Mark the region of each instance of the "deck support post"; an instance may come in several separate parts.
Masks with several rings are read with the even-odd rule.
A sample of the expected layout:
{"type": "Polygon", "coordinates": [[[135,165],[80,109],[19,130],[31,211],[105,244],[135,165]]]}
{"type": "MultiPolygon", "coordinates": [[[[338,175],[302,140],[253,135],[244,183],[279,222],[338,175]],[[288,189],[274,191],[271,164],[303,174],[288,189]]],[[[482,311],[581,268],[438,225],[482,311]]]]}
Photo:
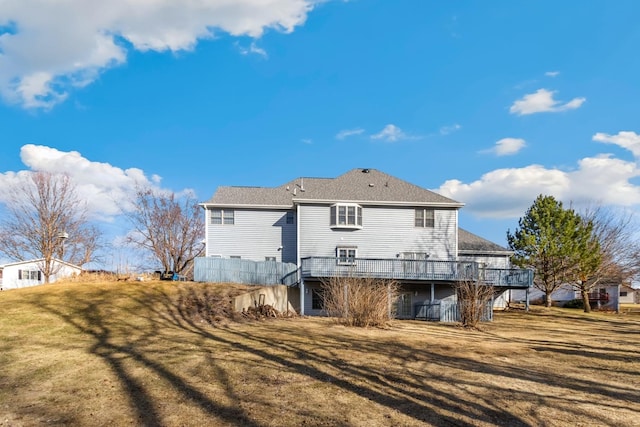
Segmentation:
{"type": "Polygon", "coordinates": [[[305,313],[304,311],[305,303],[305,290],[306,292],[304,280],[302,277],[300,280],[300,314],[302,317],[305,313]]]}

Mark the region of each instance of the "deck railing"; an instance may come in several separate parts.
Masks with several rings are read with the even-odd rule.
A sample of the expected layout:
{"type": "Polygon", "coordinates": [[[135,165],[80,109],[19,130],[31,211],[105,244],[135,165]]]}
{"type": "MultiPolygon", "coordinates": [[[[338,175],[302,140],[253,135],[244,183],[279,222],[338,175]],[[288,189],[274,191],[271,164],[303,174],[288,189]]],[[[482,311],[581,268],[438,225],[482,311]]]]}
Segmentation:
{"type": "Polygon", "coordinates": [[[333,257],[308,257],[301,260],[301,277],[306,278],[339,277],[370,277],[386,279],[407,280],[452,281],[481,280],[494,286],[525,288],[531,286],[533,276],[531,270],[484,268],[478,263],[473,261],[414,260],[406,259],[337,258],[333,257]]]}

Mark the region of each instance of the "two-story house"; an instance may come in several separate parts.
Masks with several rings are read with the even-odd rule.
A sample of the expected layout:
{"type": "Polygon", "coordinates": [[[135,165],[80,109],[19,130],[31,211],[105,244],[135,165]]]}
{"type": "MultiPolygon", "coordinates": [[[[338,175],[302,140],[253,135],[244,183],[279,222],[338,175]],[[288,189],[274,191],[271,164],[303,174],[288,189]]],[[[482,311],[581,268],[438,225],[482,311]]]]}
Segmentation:
{"type": "Polygon", "coordinates": [[[322,314],[323,308],[319,292],[321,281],[329,277],[340,276],[373,277],[398,280],[401,284],[402,293],[398,307],[398,317],[414,317],[419,315],[421,306],[455,300],[455,292],[452,286],[456,281],[483,279],[503,291],[510,288],[527,289],[530,285],[532,276],[529,270],[511,269],[508,250],[459,228],[458,213],[463,204],[374,169],[354,169],[336,178],[299,178],[275,188],[257,187],[220,187],[209,201],[201,204],[206,211],[206,256],[295,263],[299,267],[300,314],[322,314]]]}

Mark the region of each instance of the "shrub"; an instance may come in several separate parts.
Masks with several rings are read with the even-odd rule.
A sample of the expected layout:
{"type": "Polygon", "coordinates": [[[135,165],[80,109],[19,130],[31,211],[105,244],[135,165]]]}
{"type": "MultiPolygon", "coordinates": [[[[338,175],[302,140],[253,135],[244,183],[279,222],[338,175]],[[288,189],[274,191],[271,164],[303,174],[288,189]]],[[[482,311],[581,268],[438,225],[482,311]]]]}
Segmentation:
{"type": "Polygon", "coordinates": [[[568,301],[562,306],[565,308],[569,308],[582,309],[584,308],[584,304],[582,300],[580,299],[576,299],[568,301]]]}
{"type": "Polygon", "coordinates": [[[322,283],[324,308],[328,315],[336,318],[339,322],[348,326],[366,327],[373,326],[385,326],[395,315],[395,306],[398,295],[399,282],[387,280],[370,278],[330,278],[322,283]]]}
{"type": "Polygon", "coordinates": [[[461,322],[464,327],[473,328],[477,328],[478,323],[483,320],[486,308],[488,304],[492,299],[494,292],[493,287],[482,282],[470,281],[463,281],[456,284],[455,286],[461,322]]]}

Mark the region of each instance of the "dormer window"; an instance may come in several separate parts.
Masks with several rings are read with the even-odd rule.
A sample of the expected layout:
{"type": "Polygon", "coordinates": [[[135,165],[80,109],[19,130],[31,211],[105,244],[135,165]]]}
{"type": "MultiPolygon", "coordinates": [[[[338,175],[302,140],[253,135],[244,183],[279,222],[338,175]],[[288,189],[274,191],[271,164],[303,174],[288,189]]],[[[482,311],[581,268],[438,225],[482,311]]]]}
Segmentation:
{"type": "Polygon", "coordinates": [[[331,206],[330,209],[330,226],[333,228],[362,228],[362,206],[355,204],[339,203],[331,206]]]}

